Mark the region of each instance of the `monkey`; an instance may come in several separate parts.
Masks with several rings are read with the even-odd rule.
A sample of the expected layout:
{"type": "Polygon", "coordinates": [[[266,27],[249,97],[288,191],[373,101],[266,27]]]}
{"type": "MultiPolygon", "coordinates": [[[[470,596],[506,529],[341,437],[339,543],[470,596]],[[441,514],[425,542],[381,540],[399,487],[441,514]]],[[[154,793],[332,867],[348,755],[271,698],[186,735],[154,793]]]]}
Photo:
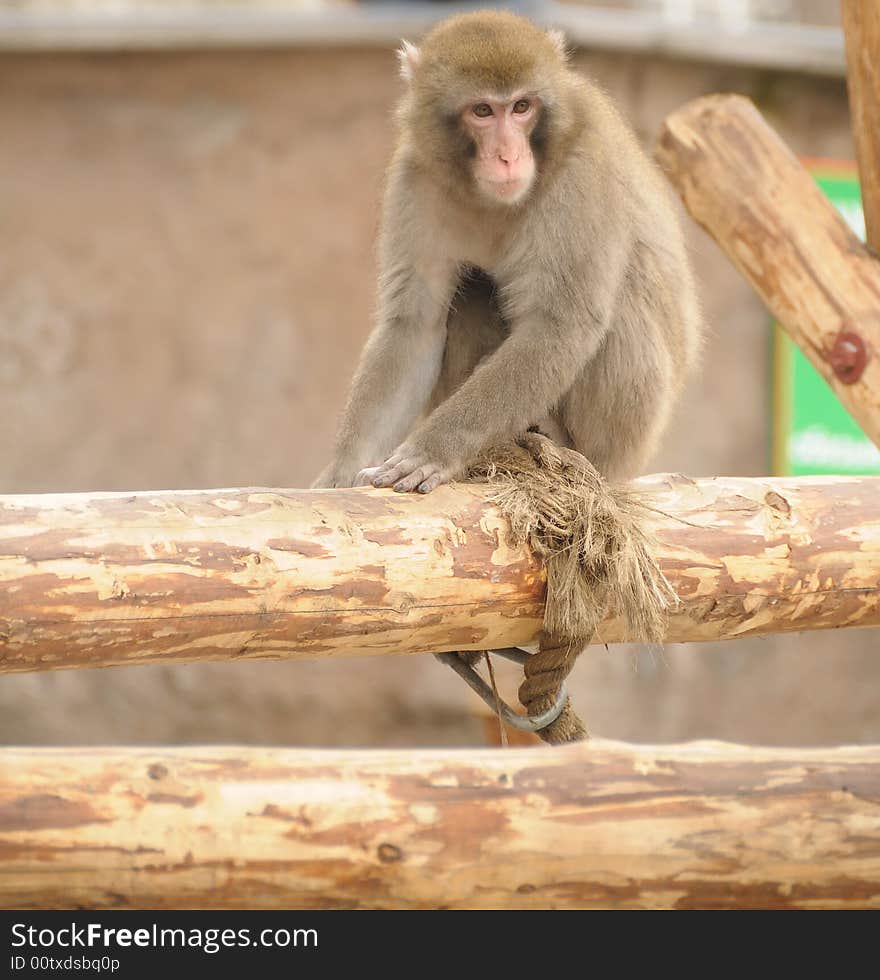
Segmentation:
{"type": "Polygon", "coordinates": [[[664,179],[606,95],[570,66],[563,36],[506,11],[484,11],[451,17],[433,28],[418,47],[404,40],[398,55],[407,90],[397,110],[398,140],[387,173],[379,233],[378,305],[375,326],[364,348],[341,419],[332,459],[313,487],[371,486],[426,493],[460,476],[482,451],[534,429],[583,454],[610,482],[635,476],[656,446],[700,347],[701,317],[680,223],[664,179]]]}

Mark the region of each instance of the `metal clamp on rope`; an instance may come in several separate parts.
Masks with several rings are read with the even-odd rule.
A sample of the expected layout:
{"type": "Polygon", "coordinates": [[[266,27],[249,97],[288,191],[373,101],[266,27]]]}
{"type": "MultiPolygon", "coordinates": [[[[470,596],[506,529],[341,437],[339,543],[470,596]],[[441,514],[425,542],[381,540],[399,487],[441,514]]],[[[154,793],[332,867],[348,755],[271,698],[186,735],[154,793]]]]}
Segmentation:
{"type": "MultiPolygon", "coordinates": [[[[525,732],[537,732],[554,722],[562,712],[568,697],[565,682],[561,687],[555,703],[547,710],[539,715],[533,716],[522,715],[513,710],[507,703],[500,699],[480,675],[455,652],[434,653],[435,658],[451,667],[486,704],[493,712],[498,714],[507,725],[525,732]]],[[[517,647],[485,651],[523,665],[528,661],[531,655],[517,647]]]]}

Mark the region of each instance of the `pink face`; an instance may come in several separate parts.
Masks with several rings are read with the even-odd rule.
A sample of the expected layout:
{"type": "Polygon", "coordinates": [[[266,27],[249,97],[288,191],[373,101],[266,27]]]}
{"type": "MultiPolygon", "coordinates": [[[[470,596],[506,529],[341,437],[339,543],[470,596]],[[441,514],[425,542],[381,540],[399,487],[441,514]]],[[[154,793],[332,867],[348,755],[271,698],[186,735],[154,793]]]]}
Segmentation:
{"type": "Polygon", "coordinates": [[[538,101],[533,97],[520,93],[506,102],[487,97],[471,103],[463,110],[462,121],[476,143],[477,153],[473,171],[478,186],[485,195],[497,202],[512,204],[521,200],[531,188],[535,174],[535,162],[530,143],[529,136],[537,121],[540,108],[538,101]]]}

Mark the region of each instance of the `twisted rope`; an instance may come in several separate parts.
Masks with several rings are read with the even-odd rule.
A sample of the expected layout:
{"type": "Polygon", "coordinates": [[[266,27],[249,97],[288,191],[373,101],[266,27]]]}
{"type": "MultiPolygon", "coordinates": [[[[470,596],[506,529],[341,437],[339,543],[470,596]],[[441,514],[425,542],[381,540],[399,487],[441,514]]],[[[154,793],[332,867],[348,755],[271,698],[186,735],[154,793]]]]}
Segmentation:
{"type": "MultiPolygon", "coordinates": [[[[678,600],[653,556],[655,541],[643,524],[645,508],[634,491],[607,483],[587,459],[575,451],[558,446],[538,432],[529,432],[516,442],[489,451],[471,467],[467,479],[490,486],[489,498],[508,519],[513,546],[527,544],[545,566],[547,574],[545,625],[538,652],[526,664],[518,698],[532,717],[552,707],[579,653],[592,639],[600,622],[611,610],[623,617],[634,637],[652,643],[663,638],[667,610],[678,600]]],[[[568,701],[559,717],[538,734],[550,744],[586,739],[589,732],[568,701]]]]}

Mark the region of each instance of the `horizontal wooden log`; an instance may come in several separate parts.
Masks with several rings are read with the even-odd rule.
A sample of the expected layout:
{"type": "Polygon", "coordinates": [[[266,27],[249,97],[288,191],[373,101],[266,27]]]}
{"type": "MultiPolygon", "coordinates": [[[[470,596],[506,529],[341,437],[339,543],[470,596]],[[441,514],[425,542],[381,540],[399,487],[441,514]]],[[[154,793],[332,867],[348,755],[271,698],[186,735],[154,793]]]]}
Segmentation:
{"type": "Polygon", "coordinates": [[[595,908],[846,908],[880,906],[880,747],[774,750],[709,743],[656,747],[595,742],[585,746],[509,750],[339,752],[245,748],[7,749],[0,756],[0,906],[10,908],[595,908]]]}
{"type": "MultiPolygon", "coordinates": [[[[545,583],[542,569],[528,550],[507,545],[505,521],[480,487],[459,484],[423,497],[370,489],[310,491],[247,490],[0,496],[0,672],[141,663],[478,649],[530,643],[541,629],[545,583]]],[[[638,481],[660,543],[659,561],[682,603],[669,619],[668,641],[708,640],[785,631],[880,625],[880,478],[700,479],[661,475],[638,481]]],[[[628,638],[624,626],[612,617],[599,628],[598,640],[612,642],[628,638]]]]}
{"type": "Polygon", "coordinates": [[[739,96],[709,96],[690,103],[667,117],[657,148],[657,157],[691,214],[715,239],[824,378],[868,436],[880,447],[880,265],[853,233],[811,177],[747,99],[739,96]]]}

